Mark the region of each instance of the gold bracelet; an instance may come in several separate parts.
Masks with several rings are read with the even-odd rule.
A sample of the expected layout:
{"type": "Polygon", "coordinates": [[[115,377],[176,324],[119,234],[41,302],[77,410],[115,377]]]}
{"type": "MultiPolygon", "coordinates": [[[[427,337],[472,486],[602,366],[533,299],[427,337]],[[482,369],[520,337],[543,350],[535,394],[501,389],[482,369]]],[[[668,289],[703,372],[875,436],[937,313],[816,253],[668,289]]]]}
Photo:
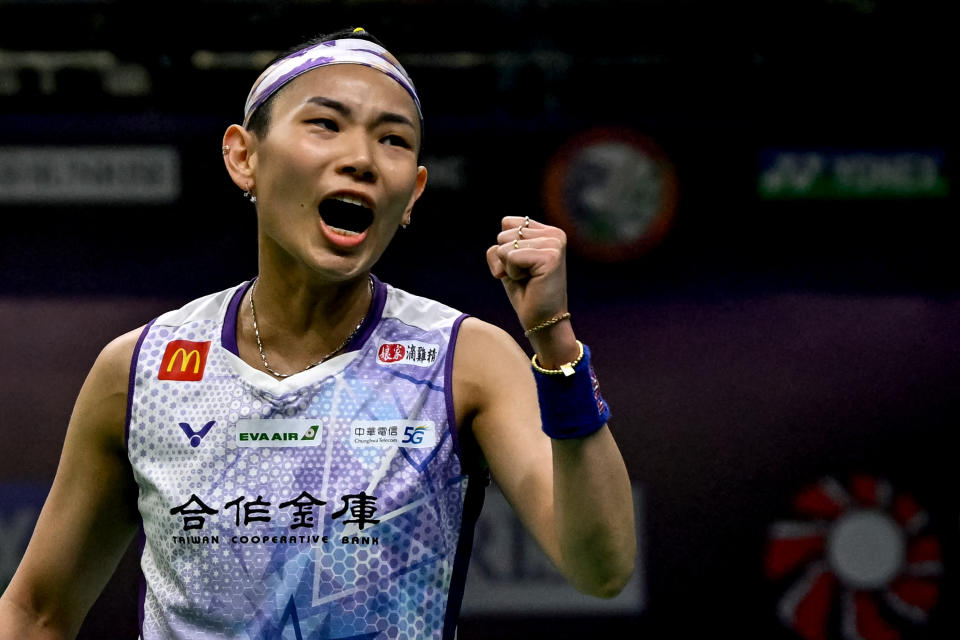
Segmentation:
{"type": "Polygon", "coordinates": [[[534,369],[541,374],[554,375],[563,375],[567,377],[571,376],[575,374],[575,367],[580,363],[584,356],[584,346],[578,339],[577,341],[579,352],[577,357],[574,361],[563,364],[557,369],[546,369],[537,364],[537,354],[535,353],[531,358],[531,362],[534,369]]]}
{"type": "Polygon", "coordinates": [[[524,335],[528,336],[536,332],[553,325],[563,320],[570,318],[571,316],[570,312],[565,312],[556,315],[553,317],[529,329],[524,331],[524,335]]]}

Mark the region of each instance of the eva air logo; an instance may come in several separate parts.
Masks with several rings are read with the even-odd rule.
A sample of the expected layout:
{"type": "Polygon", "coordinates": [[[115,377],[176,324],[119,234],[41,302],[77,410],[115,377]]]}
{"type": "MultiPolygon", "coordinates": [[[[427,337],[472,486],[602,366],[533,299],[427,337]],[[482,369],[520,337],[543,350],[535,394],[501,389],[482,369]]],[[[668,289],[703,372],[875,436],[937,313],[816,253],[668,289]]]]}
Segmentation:
{"type": "Polygon", "coordinates": [[[320,445],[320,427],[314,419],[287,419],[246,419],[237,421],[235,432],[235,442],[238,447],[255,448],[278,447],[310,447],[320,445]]]}

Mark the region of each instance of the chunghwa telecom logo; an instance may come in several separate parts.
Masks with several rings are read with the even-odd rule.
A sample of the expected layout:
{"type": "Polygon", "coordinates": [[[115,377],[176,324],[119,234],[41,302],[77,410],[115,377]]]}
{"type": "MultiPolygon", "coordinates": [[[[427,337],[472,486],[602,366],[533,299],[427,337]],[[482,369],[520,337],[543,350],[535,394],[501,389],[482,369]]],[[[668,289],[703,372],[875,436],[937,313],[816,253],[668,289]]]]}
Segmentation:
{"type": "Polygon", "coordinates": [[[943,569],[941,543],[928,527],[929,517],[911,495],[893,488],[888,481],[869,475],[856,475],[845,485],[828,476],[797,493],[792,504],[797,518],[774,523],[770,528],[765,559],[767,578],[783,588],[777,610],[780,620],[804,640],[826,640],[833,637],[848,640],[898,640],[913,629],[924,625],[938,600],[943,569]]]}
{"type": "Polygon", "coordinates": [[[424,425],[420,425],[415,427],[411,426],[405,427],[403,440],[401,440],[401,444],[422,444],[425,434],[429,433],[430,427],[424,425]]]}
{"type": "Polygon", "coordinates": [[[431,420],[402,420],[368,421],[361,420],[351,423],[351,443],[355,448],[372,447],[402,447],[410,449],[427,448],[433,448],[437,443],[436,424],[431,420]]]}

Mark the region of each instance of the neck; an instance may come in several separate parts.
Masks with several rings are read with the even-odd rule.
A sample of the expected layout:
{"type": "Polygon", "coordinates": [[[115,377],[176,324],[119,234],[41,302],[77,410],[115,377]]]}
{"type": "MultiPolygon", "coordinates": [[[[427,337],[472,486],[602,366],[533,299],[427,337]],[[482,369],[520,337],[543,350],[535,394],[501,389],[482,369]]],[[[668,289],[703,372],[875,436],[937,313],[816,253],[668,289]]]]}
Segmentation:
{"type": "Polygon", "coordinates": [[[262,269],[256,281],[256,308],[260,323],[268,322],[276,330],[286,334],[297,335],[315,332],[325,333],[335,330],[340,324],[354,322],[368,311],[371,302],[370,277],[368,273],[340,282],[322,284],[275,275],[262,269]]]}
{"type": "Polygon", "coordinates": [[[372,289],[369,274],[343,282],[323,284],[309,284],[275,276],[269,272],[262,271],[255,284],[249,291],[238,322],[238,345],[244,360],[262,370],[292,374],[342,351],[345,340],[353,334],[369,311],[372,303],[372,289]],[[269,363],[269,370],[263,363],[264,355],[269,363]],[[254,330],[254,316],[258,326],[254,330]]]}

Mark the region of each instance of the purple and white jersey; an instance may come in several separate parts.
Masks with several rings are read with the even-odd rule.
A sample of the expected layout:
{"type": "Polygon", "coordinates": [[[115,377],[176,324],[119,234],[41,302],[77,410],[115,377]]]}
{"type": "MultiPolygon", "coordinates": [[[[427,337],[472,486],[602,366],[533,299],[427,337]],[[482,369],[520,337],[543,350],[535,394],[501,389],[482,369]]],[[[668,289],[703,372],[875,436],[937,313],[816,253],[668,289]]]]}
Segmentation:
{"type": "Polygon", "coordinates": [[[485,476],[468,477],[462,465],[453,411],[451,380],[454,345],[463,314],[436,302],[409,294],[374,279],[374,300],[367,318],[344,353],[308,370],[280,381],[248,365],[236,354],[236,312],[249,283],[199,299],[163,315],[146,327],[135,350],[130,380],[127,445],[139,492],[139,508],[143,522],[141,632],[143,640],[182,638],[197,640],[232,638],[321,639],[454,638],[475,521],[483,498],[485,476]]]}

